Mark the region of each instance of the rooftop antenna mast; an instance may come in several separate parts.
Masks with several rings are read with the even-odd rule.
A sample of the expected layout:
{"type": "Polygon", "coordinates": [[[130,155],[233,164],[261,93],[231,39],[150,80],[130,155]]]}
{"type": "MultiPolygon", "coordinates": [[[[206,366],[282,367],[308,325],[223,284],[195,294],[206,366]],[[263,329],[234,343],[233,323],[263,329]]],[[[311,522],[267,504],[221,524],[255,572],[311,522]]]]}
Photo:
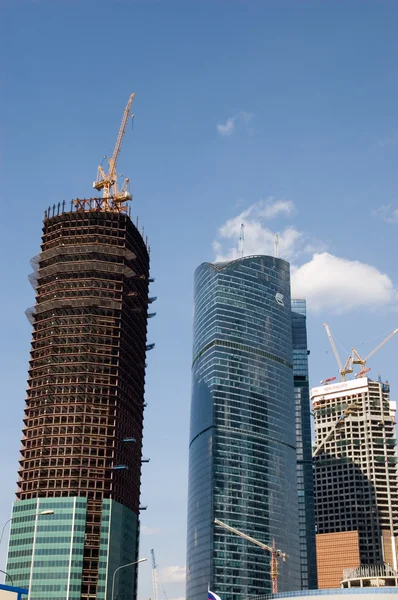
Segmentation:
{"type": "Polygon", "coordinates": [[[275,235],[275,258],[279,258],[279,235],[277,232],[275,235]]]}
{"type": "Polygon", "coordinates": [[[244,250],[244,225],[242,222],[240,230],[240,235],[238,245],[238,256],[239,258],[243,258],[244,250]]]}

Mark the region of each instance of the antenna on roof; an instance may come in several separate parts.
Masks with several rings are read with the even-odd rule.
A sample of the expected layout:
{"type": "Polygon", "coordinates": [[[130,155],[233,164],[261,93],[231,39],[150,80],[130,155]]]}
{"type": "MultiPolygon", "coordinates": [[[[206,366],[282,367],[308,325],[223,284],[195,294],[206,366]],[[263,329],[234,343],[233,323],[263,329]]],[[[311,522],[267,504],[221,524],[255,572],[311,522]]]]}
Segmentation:
{"type": "Polygon", "coordinates": [[[275,258],[278,258],[279,256],[279,236],[277,232],[275,235],[275,250],[274,255],[275,253],[275,258]]]}
{"type": "Polygon", "coordinates": [[[244,250],[244,224],[242,223],[241,225],[239,241],[238,242],[238,256],[239,258],[243,258],[244,250]]]}

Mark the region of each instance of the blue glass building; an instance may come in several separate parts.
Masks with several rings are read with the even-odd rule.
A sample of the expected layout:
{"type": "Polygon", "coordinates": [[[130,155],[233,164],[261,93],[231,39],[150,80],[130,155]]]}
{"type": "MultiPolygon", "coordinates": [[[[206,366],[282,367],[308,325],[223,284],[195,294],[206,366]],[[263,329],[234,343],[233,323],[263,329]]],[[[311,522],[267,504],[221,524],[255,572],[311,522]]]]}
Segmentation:
{"type": "Polygon", "coordinates": [[[294,369],[294,388],[296,408],[297,467],[297,478],[299,510],[300,561],[301,579],[301,589],[317,589],[317,576],[315,530],[315,513],[312,456],[311,423],[309,389],[308,354],[306,320],[306,301],[302,299],[292,299],[293,361],[294,369]]]}
{"type": "Polygon", "coordinates": [[[269,256],[252,256],[225,263],[203,263],[196,271],[189,474],[187,552],[187,600],[203,600],[209,586],[225,600],[238,600],[271,592],[270,556],[260,548],[214,525],[215,517],[267,544],[275,539],[277,547],[288,554],[288,562],[280,563],[279,591],[300,589],[300,563],[296,469],[296,443],[292,345],[292,323],[289,263],[269,256]]]}

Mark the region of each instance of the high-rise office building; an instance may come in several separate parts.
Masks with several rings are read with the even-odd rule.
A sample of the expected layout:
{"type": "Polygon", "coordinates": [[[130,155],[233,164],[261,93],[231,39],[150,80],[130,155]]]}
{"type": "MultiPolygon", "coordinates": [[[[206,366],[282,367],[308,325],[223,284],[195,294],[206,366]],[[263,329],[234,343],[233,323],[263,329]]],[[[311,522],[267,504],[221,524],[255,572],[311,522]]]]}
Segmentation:
{"type": "MultiPolygon", "coordinates": [[[[64,203],[45,212],[41,252],[33,261],[34,273],[31,279],[36,290],[36,305],[29,313],[33,329],[17,496],[13,509],[8,553],[7,572],[15,585],[28,588],[30,600],[110,600],[113,575],[117,567],[137,560],[139,532],[140,484],[145,372],[149,274],[149,253],[145,242],[122,205],[112,205],[100,199],[74,201],[67,211],[64,203]]],[[[136,568],[125,568],[118,573],[115,583],[118,600],[135,598],[136,568]]]]}
{"type": "Polygon", "coordinates": [[[187,566],[187,599],[202,600],[209,586],[225,600],[238,600],[271,592],[270,556],[262,549],[214,524],[215,517],[266,544],[275,539],[277,547],[288,554],[288,561],[279,565],[279,591],[300,589],[300,565],[296,471],[296,441],[292,349],[292,325],[289,263],[269,256],[253,256],[223,263],[205,263],[196,269],[191,419],[189,463],[187,566]]]}
{"type": "Polygon", "coordinates": [[[311,424],[311,417],[309,388],[308,354],[306,318],[306,301],[302,299],[292,299],[293,364],[296,413],[297,463],[297,477],[299,512],[300,560],[301,582],[301,589],[317,589],[317,574],[315,536],[315,518],[312,455],[311,424]]]}
{"type": "Polygon", "coordinates": [[[314,453],[315,495],[316,506],[318,582],[320,588],[338,587],[346,569],[367,565],[378,565],[389,564],[396,572],[397,568],[398,493],[397,482],[397,464],[395,418],[396,404],[390,400],[388,383],[373,381],[366,376],[355,379],[312,389],[311,396],[315,418],[316,447],[314,453]]]}

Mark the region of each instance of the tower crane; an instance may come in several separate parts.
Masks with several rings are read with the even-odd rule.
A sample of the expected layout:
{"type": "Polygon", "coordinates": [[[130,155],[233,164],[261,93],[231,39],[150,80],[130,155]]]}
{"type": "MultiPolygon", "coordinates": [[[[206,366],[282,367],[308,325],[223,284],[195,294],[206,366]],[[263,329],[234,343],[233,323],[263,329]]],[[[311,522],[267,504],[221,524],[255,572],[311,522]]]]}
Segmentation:
{"type": "Polygon", "coordinates": [[[330,342],[335,357],[338,364],[340,376],[342,381],[346,381],[345,380],[346,375],[353,372],[352,362],[352,358],[350,355],[347,359],[343,367],[343,365],[338,352],[333,338],[328,325],[324,322],[324,326],[330,342]]]}
{"type": "Polygon", "coordinates": [[[340,428],[345,424],[345,419],[351,414],[359,410],[361,407],[360,402],[354,401],[340,414],[336,422],[332,428],[329,432],[325,437],[316,447],[313,452],[313,458],[319,455],[327,442],[332,440],[335,435],[336,431],[340,428]]]}
{"type": "Polygon", "coordinates": [[[363,359],[359,354],[355,348],[352,348],[352,364],[360,364],[362,367],[361,373],[364,373],[370,370],[369,368],[366,368],[366,364],[369,358],[372,356],[380,349],[393,337],[398,333],[398,328],[394,330],[380,343],[363,359]]]}
{"type": "Polygon", "coordinates": [[[273,540],[272,546],[261,542],[237,529],[232,527],[217,519],[213,519],[215,524],[240,537],[271,553],[271,559],[270,563],[271,569],[272,593],[278,593],[278,576],[279,572],[278,563],[278,559],[287,560],[287,555],[280,550],[276,549],[275,540],[273,540]]]}
{"type": "Polygon", "coordinates": [[[394,330],[381,342],[364,358],[361,357],[356,349],[352,346],[352,354],[347,358],[346,362],[343,366],[335,344],[328,325],[325,323],[324,325],[333,351],[339,367],[339,372],[341,376],[341,380],[344,381],[346,375],[353,372],[353,365],[361,365],[361,371],[354,376],[357,377],[361,377],[371,369],[366,367],[367,361],[371,357],[379,350],[393,337],[398,333],[398,328],[394,330]]]}
{"type": "Polygon", "coordinates": [[[154,549],[151,549],[152,563],[152,576],[154,600],[158,600],[158,591],[157,572],[157,565],[156,565],[154,549]]]}
{"type": "MultiPolygon", "coordinates": [[[[109,169],[107,174],[101,165],[98,168],[96,181],[93,183],[93,187],[103,193],[105,208],[109,210],[116,207],[124,208],[123,203],[132,199],[132,195],[129,191],[129,178],[126,179],[120,191],[118,189],[116,167],[126,129],[129,116],[135,93],[130,96],[124,112],[121,124],[112,156],[109,160],[109,169]]],[[[132,118],[135,118],[133,113],[132,118]]]]}

